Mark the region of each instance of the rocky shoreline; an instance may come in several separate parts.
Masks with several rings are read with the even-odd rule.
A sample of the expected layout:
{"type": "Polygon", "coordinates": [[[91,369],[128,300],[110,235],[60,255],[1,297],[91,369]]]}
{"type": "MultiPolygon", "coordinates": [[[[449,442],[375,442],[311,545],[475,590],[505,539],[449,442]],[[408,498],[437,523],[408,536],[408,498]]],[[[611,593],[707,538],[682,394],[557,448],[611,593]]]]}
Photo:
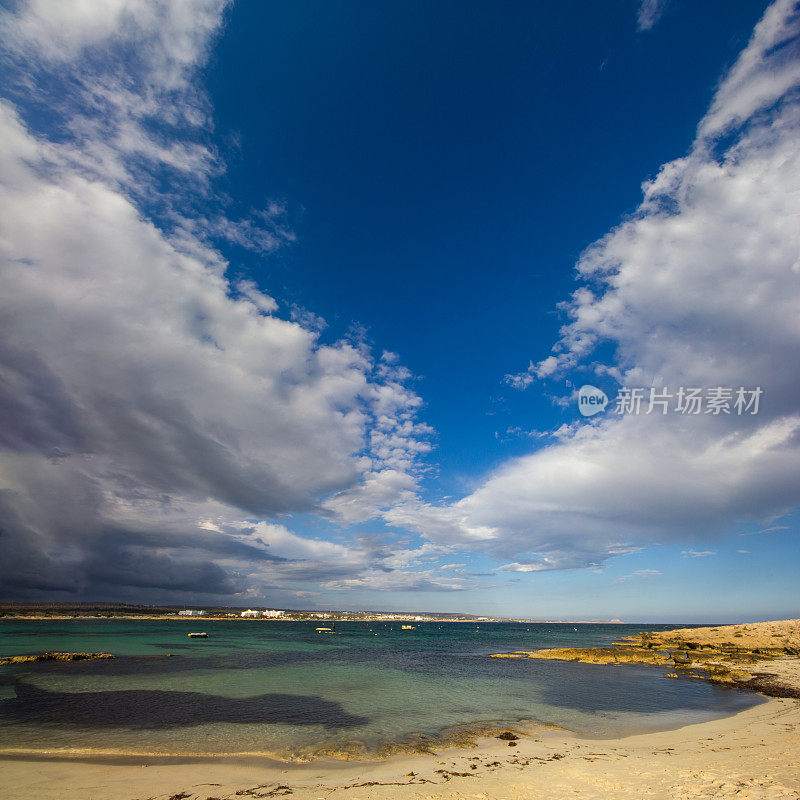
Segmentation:
{"type": "Polygon", "coordinates": [[[772,697],[800,698],[800,620],[791,620],[702,628],[688,628],[657,632],[645,631],[603,647],[581,648],[558,648],[491,654],[492,658],[523,658],[568,661],[596,664],[642,664],[669,668],[668,677],[693,677],[738,688],[753,690],[772,697]]]}

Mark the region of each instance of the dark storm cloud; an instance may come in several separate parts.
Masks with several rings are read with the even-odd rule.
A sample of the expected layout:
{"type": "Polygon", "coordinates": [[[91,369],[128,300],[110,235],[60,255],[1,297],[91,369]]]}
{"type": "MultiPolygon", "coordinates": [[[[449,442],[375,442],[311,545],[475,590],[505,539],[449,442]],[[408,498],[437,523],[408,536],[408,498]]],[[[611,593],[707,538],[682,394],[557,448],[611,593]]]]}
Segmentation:
{"type": "MultiPolygon", "coordinates": [[[[354,487],[373,470],[409,468],[415,456],[413,415],[420,400],[404,386],[400,367],[378,366],[362,346],[343,341],[321,344],[318,324],[308,326],[276,316],[277,303],[250,282],[228,283],[224,259],[208,244],[207,229],[266,252],[294,239],[275,203],[240,222],[223,219],[210,183],[223,167],[201,141],[210,117],[194,76],[221,24],[224,1],[148,3],[127,0],[100,16],[76,4],[55,4],[47,11],[26,2],[2,12],[7,89],[26,114],[5,99],[0,105],[0,177],[5,191],[0,227],[0,584],[5,597],[39,595],[58,590],[80,595],[158,591],[233,595],[255,585],[262,591],[283,561],[313,562],[318,549],[273,527],[252,541],[244,520],[315,510],[327,495],[354,487]],[[382,437],[393,436],[393,447],[373,454],[370,435],[380,415],[382,437]],[[143,214],[144,207],[161,209],[160,226],[143,214]],[[44,127],[30,131],[21,117],[38,119],[44,127]],[[196,210],[204,204],[212,223],[196,210]]],[[[325,575],[367,569],[371,559],[358,550],[325,575]]]]}

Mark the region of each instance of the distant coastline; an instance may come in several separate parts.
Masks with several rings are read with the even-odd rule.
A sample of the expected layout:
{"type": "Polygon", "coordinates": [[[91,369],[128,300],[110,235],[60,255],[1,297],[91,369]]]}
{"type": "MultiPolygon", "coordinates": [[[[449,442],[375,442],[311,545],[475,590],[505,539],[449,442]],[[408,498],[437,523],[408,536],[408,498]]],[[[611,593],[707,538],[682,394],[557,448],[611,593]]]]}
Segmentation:
{"type": "Polygon", "coordinates": [[[628,624],[619,619],[595,619],[583,620],[561,619],[542,619],[482,616],[462,613],[375,611],[358,611],[279,609],[282,616],[242,617],[243,607],[210,607],[191,609],[203,612],[202,616],[184,616],[180,614],[182,607],[174,606],[153,606],[149,607],[99,603],[73,604],[47,603],[38,604],[24,603],[0,603],[0,620],[85,620],[108,619],[133,620],[177,620],[197,623],[202,620],[258,622],[280,622],[317,621],[340,622],[456,622],[469,623],[492,622],[542,624],[628,624]]]}

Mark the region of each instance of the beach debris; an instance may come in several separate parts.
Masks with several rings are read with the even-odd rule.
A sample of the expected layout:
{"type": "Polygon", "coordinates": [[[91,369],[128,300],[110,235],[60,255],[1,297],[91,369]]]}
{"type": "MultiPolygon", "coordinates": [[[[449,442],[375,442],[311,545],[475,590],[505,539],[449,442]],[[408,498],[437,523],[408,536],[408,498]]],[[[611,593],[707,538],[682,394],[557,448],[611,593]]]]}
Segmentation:
{"type": "Polygon", "coordinates": [[[535,760],[543,762],[547,762],[551,761],[558,760],[565,758],[566,754],[560,753],[554,753],[547,757],[537,756],[533,756],[531,760],[535,760]]]}
{"type": "MultiPolygon", "coordinates": [[[[415,778],[408,782],[396,781],[380,782],[382,781],[369,781],[361,783],[344,785],[338,788],[344,789],[345,790],[355,788],[382,786],[407,786],[416,783],[435,783],[435,781],[419,777],[420,778],[415,778]]],[[[336,789],[322,786],[321,788],[325,788],[333,792],[336,789]]]]}
{"type": "MultiPolygon", "coordinates": [[[[265,784],[246,789],[242,789],[235,792],[236,796],[252,797],[257,798],[265,798],[290,795],[294,793],[293,789],[286,785],[279,785],[269,788],[270,784],[265,784]]],[[[190,795],[186,795],[188,798],[190,795]]]]}
{"type": "Polygon", "coordinates": [[[435,772],[443,777],[445,781],[449,781],[453,777],[475,777],[475,774],[471,772],[461,772],[451,771],[440,769],[435,771],[435,772]]]}
{"type": "Polygon", "coordinates": [[[510,731],[505,731],[497,736],[498,739],[506,741],[515,741],[521,738],[510,731]]]}

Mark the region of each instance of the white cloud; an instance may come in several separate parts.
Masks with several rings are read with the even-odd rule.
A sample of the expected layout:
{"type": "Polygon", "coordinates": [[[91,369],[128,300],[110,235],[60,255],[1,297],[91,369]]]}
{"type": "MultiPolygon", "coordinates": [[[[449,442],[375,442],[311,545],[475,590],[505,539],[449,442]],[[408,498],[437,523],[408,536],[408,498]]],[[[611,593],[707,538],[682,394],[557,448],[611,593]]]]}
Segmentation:
{"type": "Polygon", "coordinates": [[[622,582],[634,579],[648,580],[652,580],[653,578],[662,575],[661,571],[653,569],[641,569],[615,579],[615,582],[622,582]]]}
{"type": "Polygon", "coordinates": [[[637,26],[639,31],[643,31],[650,30],[658,21],[661,17],[667,5],[667,0],[641,0],[640,6],[637,15],[637,26]]]}
{"type": "Polygon", "coordinates": [[[546,568],[540,564],[532,563],[525,563],[513,562],[501,566],[498,569],[505,572],[515,572],[524,573],[541,571],[546,568]]]}
{"type": "Polygon", "coordinates": [[[376,591],[425,591],[429,592],[450,591],[461,591],[474,586],[474,582],[469,582],[464,579],[456,577],[450,578],[443,577],[434,570],[407,572],[400,571],[368,574],[361,577],[329,581],[321,584],[325,590],[336,591],[365,590],[376,591]]]}
{"type": "Polygon", "coordinates": [[[240,523],[231,527],[240,529],[245,533],[244,541],[248,542],[253,541],[266,547],[270,554],[280,559],[323,562],[328,561],[340,561],[363,560],[363,555],[352,549],[337,543],[319,539],[310,539],[298,536],[282,525],[262,521],[251,526],[246,523],[240,523]]]}
{"type": "Polygon", "coordinates": [[[683,550],[682,555],[687,558],[699,558],[711,556],[716,555],[716,551],[697,551],[689,549],[690,550],[683,550]]]}
{"type": "Polygon", "coordinates": [[[612,413],[564,433],[559,441],[501,466],[469,495],[447,507],[401,502],[386,518],[422,532],[433,541],[468,546],[510,561],[506,568],[531,570],[590,566],[647,544],[723,533],[738,522],[771,519],[800,504],[800,372],[795,368],[800,345],[800,156],[796,4],[781,1],[769,9],[752,40],[720,86],[690,154],[664,165],[654,179],[643,186],[644,198],[637,212],[588,249],[577,264],[582,283],[565,307],[569,319],[552,354],[510,382],[522,387],[587,365],[600,343],[614,353],[614,364],[600,371],[630,386],[762,386],[765,396],[758,416],[617,416],[612,413]],[[724,141],[712,137],[724,130],[724,141]]]}
{"type": "Polygon", "coordinates": [[[415,478],[406,471],[394,469],[386,469],[368,473],[360,483],[327,499],[323,505],[336,519],[347,524],[353,524],[375,518],[398,502],[400,498],[414,495],[417,485],[415,478]]]}
{"type": "Polygon", "coordinates": [[[445,546],[435,545],[429,542],[423,542],[419,547],[413,548],[399,549],[382,559],[383,566],[393,569],[402,569],[414,566],[421,562],[429,562],[449,553],[451,549],[445,546]]]}
{"type": "Polygon", "coordinates": [[[776,525],[760,529],[756,531],[738,534],[741,536],[750,536],[773,533],[781,533],[792,529],[788,526],[780,525],[776,525]]]}
{"type": "MultiPolygon", "coordinates": [[[[277,302],[251,281],[228,282],[226,261],[209,244],[198,218],[181,215],[181,204],[220,169],[218,158],[201,143],[208,108],[193,78],[221,24],[225,2],[160,2],[61,3],[37,0],[1,14],[8,33],[6,49],[19,101],[27,79],[36,104],[52,100],[61,127],[34,130],[10,100],[0,102],[0,180],[4,190],[0,229],[0,310],[3,332],[0,354],[0,520],[3,581],[9,592],[123,590],[126,586],[212,593],[246,591],[250,581],[317,570],[323,579],[392,568],[381,553],[298,537],[280,524],[241,521],[317,509],[327,497],[352,518],[360,491],[363,505],[391,502],[391,492],[414,485],[413,472],[430,430],[414,419],[421,401],[407,385],[410,375],[398,364],[375,359],[359,342],[320,342],[319,327],[279,318],[277,302]],[[156,188],[164,168],[185,172],[185,194],[163,196],[156,188]],[[65,93],[51,99],[43,75],[65,93]]],[[[213,233],[267,251],[272,236],[292,237],[276,224],[284,210],[273,205],[239,222],[211,215],[213,233]]]]}
{"type": "MultiPolygon", "coordinates": [[[[614,345],[617,359],[599,372],[633,384],[762,385],[766,393],[758,418],[626,417],[559,429],[554,442],[531,455],[508,462],[457,503],[433,505],[419,499],[420,459],[430,448],[431,429],[416,420],[422,401],[410,387],[412,377],[391,352],[376,361],[359,341],[321,343],[321,321],[299,310],[285,321],[275,300],[249,281],[230,284],[224,259],[208,242],[214,236],[266,253],[293,239],[279,203],[233,217],[196,207],[196,199],[213,200],[212,180],[225,166],[206,141],[209,107],[194,78],[222,24],[226,2],[115,0],[103,4],[36,0],[2,13],[10,78],[0,112],[0,176],[5,194],[0,222],[0,310],[2,314],[0,460],[0,571],[10,592],[152,589],[213,593],[248,592],[274,585],[289,593],[310,580],[333,591],[369,589],[457,591],[474,584],[426,563],[462,547],[496,556],[507,573],[592,566],[650,543],[712,535],[734,521],[774,519],[800,502],[800,376],[794,367],[799,346],[800,160],[796,5],[778,0],[719,89],[689,154],[668,164],[647,184],[639,211],[582,255],[578,267],[583,283],[566,305],[569,318],[555,351],[508,381],[521,389],[581,365],[602,342],[614,345]],[[312,509],[349,524],[381,516],[426,538],[417,548],[359,541],[344,545],[301,537],[277,522],[279,515],[312,509]],[[22,109],[48,108],[57,121],[51,130],[36,129],[22,109]]],[[[657,570],[640,570],[622,579],[653,577],[657,570]]]]}
{"type": "Polygon", "coordinates": [[[780,101],[790,99],[786,96],[800,84],[800,60],[797,53],[796,40],[800,33],[800,8],[795,0],[776,0],[767,10],[755,29],[750,41],[718,89],[710,109],[699,127],[700,137],[707,138],[717,136],[780,101]]]}
{"type": "Polygon", "coordinates": [[[8,86],[33,107],[39,106],[60,117],[59,138],[81,143],[70,155],[86,172],[150,191],[141,163],[172,168],[183,173],[183,180],[203,183],[219,165],[215,154],[197,136],[210,120],[207,98],[197,89],[194,79],[197,68],[204,61],[211,42],[221,27],[226,0],[109,0],[103,3],[30,0],[11,11],[1,11],[4,30],[3,46],[7,59],[18,68],[8,73],[8,86]],[[43,88],[44,76],[50,88],[43,88]]]}
{"type": "Polygon", "coordinates": [[[42,59],[51,64],[68,66],[88,49],[106,46],[109,41],[127,42],[145,33],[142,58],[159,65],[166,76],[164,82],[168,87],[184,82],[183,70],[196,63],[206,44],[209,31],[219,27],[221,12],[227,3],[223,0],[170,0],[166,2],[153,2],[149,0],[105,0],[101,3],[87,2],[63,2],[59,0],[29,0],[15,13],[4,12],[5,33],[17,50],[42,59]]]}

